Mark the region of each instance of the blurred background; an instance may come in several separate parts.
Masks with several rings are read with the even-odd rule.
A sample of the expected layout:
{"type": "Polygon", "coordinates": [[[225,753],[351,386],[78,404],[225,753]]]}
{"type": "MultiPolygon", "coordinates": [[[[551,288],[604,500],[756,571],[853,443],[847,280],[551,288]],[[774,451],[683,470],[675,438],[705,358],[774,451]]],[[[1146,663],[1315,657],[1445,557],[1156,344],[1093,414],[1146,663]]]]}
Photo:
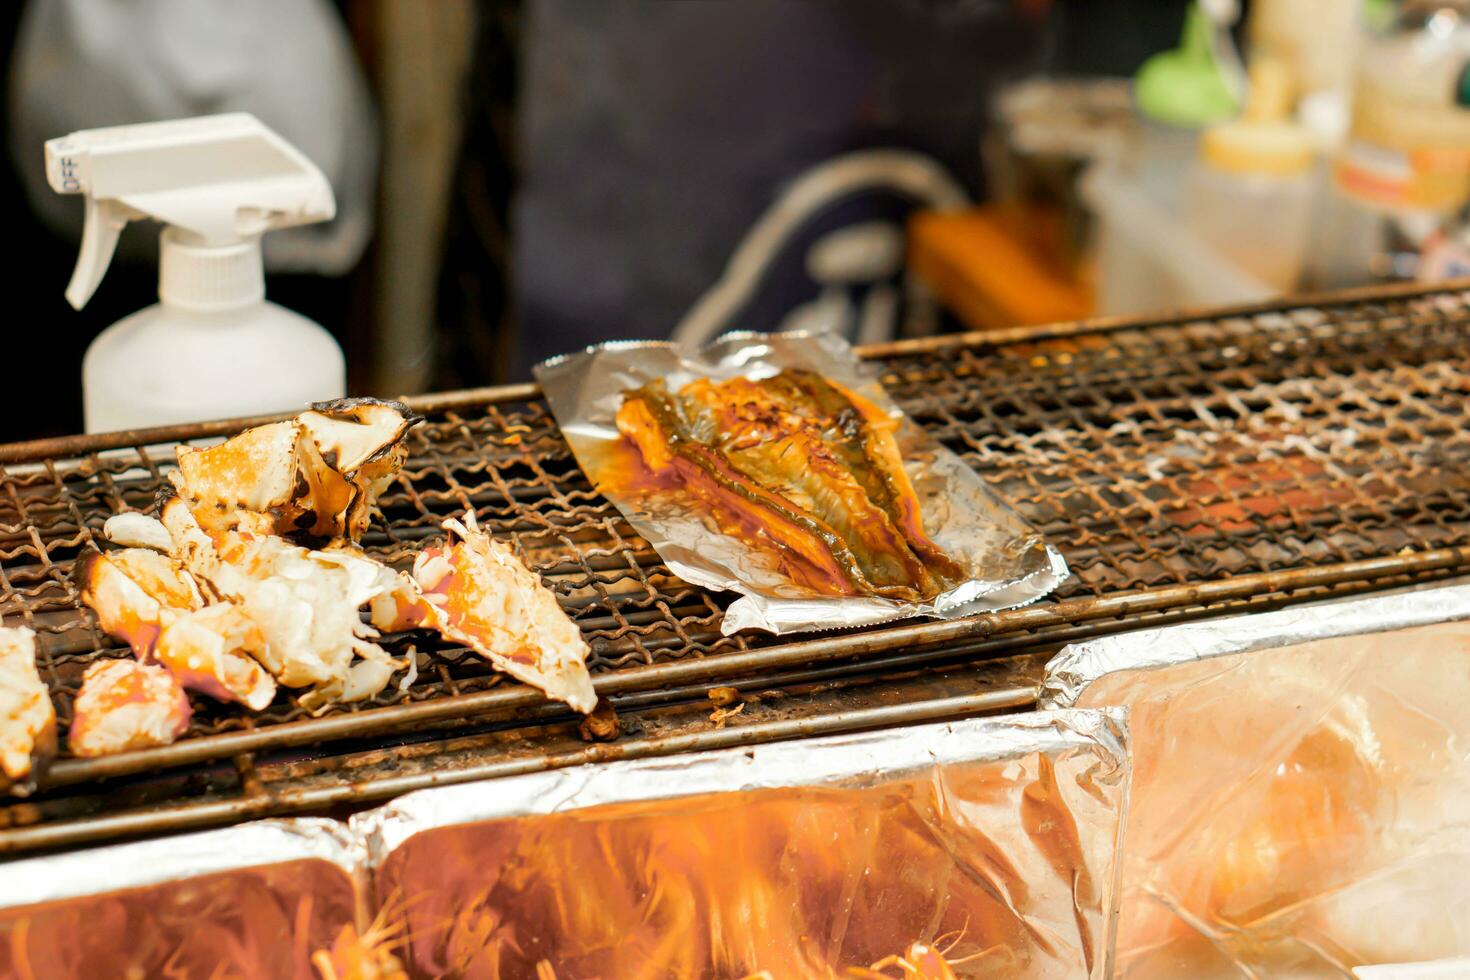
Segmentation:
{"type": "Polygon", "coordinates": [[[1444,278],[1466,270],[1462,217],[1470,191],[1470,4],[1325,0],[441,0],[300,0],[260,5],[201,0],[32,0],[0,9],[6,57],[8,150],[0,200],[13,252],[10,355],[25,394],[0,421],[4,441],[81,431],[81,355],[103,327],[157,299],[157,234],[131,226],[102,288],[80,313],[62,298],[77,253],[83,204],[46,186],[41,142],[83,128],[249,110],[316,161],[333,184],[339,211],[334,222],[266,236],[269,298],[326,326],[347,353],[349,391],[387,396],[528,379],[536,360],[610,338],[671,337],[694,343],[732,329],[836,328],[857,341],[1240,302],[1393,278],[1444,278]]]}

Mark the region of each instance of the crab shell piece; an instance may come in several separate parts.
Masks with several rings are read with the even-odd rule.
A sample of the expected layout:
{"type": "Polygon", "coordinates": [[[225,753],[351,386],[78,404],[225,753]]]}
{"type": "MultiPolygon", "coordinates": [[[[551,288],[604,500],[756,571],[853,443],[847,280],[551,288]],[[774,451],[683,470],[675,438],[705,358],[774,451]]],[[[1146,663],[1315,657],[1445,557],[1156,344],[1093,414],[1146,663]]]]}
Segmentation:
{"type": "Polygon", "coordinates": [[[367,398],[347,398],[313,404],[311,410],[298,416],[298,421],[307,429],[326,462],[340,473],[346,475],[356,472],[368,464],[382,458],[398,445],[410,427],[420,421],[402,402],[367,398]]]}
{"type": "Polygon", "coordinates": [[[151,659],[169,670],[184,687],[224,701],[238,701],[253,710],[261,710],[271,703],[276,693],[276,682],[251,655],[263,648],[263,641],[252,620],[233,604],[221,603],[192,612],[167,616],[151,659]]]}
{"type": "Polygon", "coordinates": [[[597,700],[585,663],[590,650],[553,595],[510,549],[478,529],[471,512],[464,523],[450,518],[443,523],[451,538],[443,545],[424,549],[415,560],[414,579],[436,614],[433,626],[444,635],[477,651],[499,669],[586,714],[593,710],[597,700]]]}
{"type": "Polygon", "coordinates": [[[127,548],[108,553],[105,559],[140,587],[147,595],[164,607],[185,611],[200,609],[205,604],[196,583],[179,562],[166,555],[143,548],[127,548]]]}
{"type": "Polygon", "coordinates": [[[388,449],[384,454],[373,459],[351,474],[349,478],[355,488],[355,495],[346,515],[345,521],[348,540],[356,542],[367,529],[380,496],[395,479],[408,457],[408,447],[401,443],[388,449]]]}
{"type": "Polygon", "coordinates": [[[36,777],[53,755],[56,747],[55,714],[48,692],[37,671],[35,660],[36,645],[34,632],[24,627],[0,628],[0,792],[25,797],[33,790],[36,777]]]}
{"type": "Polygon", "coordinates": [[[418,419],[402,403],[368,399],[346,399],[319,403],[295,419],[253,427],[217,446],[200,449],[180,445],[177,450],[179,470],[169,476],[177,492],[187,500],[201,526],[211,534],[231,530],[284,535],[303,533],[315,539],[357,540],[366,528],[379,493],[398,472],[408,453],[402,437],[418,419]]]}
{"type": "Polygon", "coordinates": [[[408,456],[408,449],[403,439],[409,429],[420,420],[402,402],[365,398],[355,398],[318,403],[297,418],[310,434],[324,460],[346,479],[353,487],[353,497],[343,517],[343,527],[338,535],[355,543],[367,529],[378,498],[401,469],[408,456]]]}
{"type": "Polygon", "coordinates": [[[74,705],[74,719],[68,734],[68,747],[78,757],[96,757],[120,752],[170,744],[187,729],[191,716],[191,708],[183,686],[170,671],[160,666],[125,660],[110,660],[92,664],[84,674],[82,687],[74,705]]]}
{"type": "MultiPolygon", "coordinates": [[[[92,551],[82,555],[76,563],[74,577],[84,603],[93,610],[102,629],[112,636],[127,643],[140,660],[150,658],[163,626],[163,602],[128,571],[128,550],[105,553],[92,551]]],[[[170,589],[159,590],[165,595],[178,590],[170,589]]],[[[136,563],[140,568],[144,562],[139,558],[136,563]]]]}
{"type": "Polygon", "coordinates": [[[219,445],[201,449],[181,445],[177,448],[178,470],[169,477],[180,496],[187,500],[201,526],[212,533],[237,529],[260,533],[288,534],[298,532],[329,538],[341,533],[355,490],[349,482],[325,462],[305,426],[294,419],[251,428],[219,445]]]}
{"type": "Polygon", "coordinates": [[[267,706],[275,695],[275,682],[248,654],[263,644],[252,622],[228,602],[204,607],[195,581],[176,560],[142,549],[126,549],[107,553],[89,553],[78,562],[77,573],[83,602],[93,609],[103,630],[128,643],[139,661],[161,664],[175,673],[183,686],[222,700],[239,701],[256,710],[267,706]]]}

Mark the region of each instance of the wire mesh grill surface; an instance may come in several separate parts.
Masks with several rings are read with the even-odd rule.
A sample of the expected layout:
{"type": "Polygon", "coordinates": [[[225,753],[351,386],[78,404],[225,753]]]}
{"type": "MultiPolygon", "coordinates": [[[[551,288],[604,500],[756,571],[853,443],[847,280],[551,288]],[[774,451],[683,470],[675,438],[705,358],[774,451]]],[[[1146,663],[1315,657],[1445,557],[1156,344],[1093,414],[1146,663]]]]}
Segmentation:
{"type": "MultiPolygon", "coordinates": [[[[1470,442],[1465,395],[1470,391],[1470,293],[1440,292],[1090,332],[1023,330],[997,342],[943,340],[890,346],[878,361],[885,383],[910,415],[958,453],[1065,554],[1074,574],[1050,602],[1465,544],[1470,538],[1470,442]]],[[[764,635],[719,635],[724,598],[680,582],[583,477],[542,400],[424,403],[429,418],[410,434],[411,458],[381,503],[383,513],[364,543],[371,553],[402,567],[448,516],[473,508],[481,524],[511,543],[557,594],[591,645],[594,676],[684,658],[710,658],[776,643],[764,635]]],[[[91,452],[0,467],[0,610],[7,624],[30,624],[41,636],[41,663],[64,732],[83,670],[98,658],[128,655],[79,607],[70,572],[78,552],[96,543],[108,515],[150,508],[174,454],[167,446],[91,452]]],[[[402,652],[410,639],[418,650],[419,675],[412,685],[333,712],[356,712],[483,691],[503,681],[479,658],[417,635],[387,644],[402,652]]],[[[272,707],[255,715],[199,697],[187,740],[309,718],[284,690],[272,707]]]]}

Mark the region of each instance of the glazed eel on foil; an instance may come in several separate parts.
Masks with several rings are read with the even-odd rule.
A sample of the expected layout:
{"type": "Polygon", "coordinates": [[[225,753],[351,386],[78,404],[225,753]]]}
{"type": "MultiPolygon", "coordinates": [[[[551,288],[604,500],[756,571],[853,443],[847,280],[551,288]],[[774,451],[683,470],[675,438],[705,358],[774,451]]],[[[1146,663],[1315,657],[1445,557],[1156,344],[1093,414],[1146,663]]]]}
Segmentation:
{"type": "Polygon", "coordinates": [[[902,410],[873,371],[838,334],[797,332],[735,333],[697,350],[655,341],[612,341],[539,364],[535,372],[556,421],[593,488],[611,502],[673,575],[693,586],[738,593],[719,620],[725,636],[750,628],[781,634],[869,625],[918,616],[951,618],[1027,604],[1051,592],[1068,574],[1065,562],[1037,530],[993,491],[985,475],[902,410]]]}
{"type": "Polygon", "coordinates": [[[811,370],[788,369],[761,381],[738,376],[721,382],[701,377],[671,392],[661,377],[627,393],[616,415],[617,429],[638,448],[642,461],[655,479],[674,481],[707,506],[723,531],[774,555],[785,575],[820,594],[834,596],[878,596],[910,602],[931,599],[967,579],[966,570],[931,539],[924,529],[919,500],[903,464],[895,434],[899,422],[863,396],[811,370]]]}

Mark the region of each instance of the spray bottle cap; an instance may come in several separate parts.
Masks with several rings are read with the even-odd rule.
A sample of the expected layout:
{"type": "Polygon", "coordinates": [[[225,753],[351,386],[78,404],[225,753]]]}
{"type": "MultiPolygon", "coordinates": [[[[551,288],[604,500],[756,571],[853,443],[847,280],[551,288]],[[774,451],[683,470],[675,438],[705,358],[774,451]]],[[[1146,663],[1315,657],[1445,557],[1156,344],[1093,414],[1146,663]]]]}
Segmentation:
{"type": "Polygon", "coordinates": [[[65,297],[79,310],[91,297],[105,273],[124,225],[131,220],[150,217],[168,226],[161,237],[160,296],[163,302],[203,309],[226,308],[259,301],[264,293],[259,238],[265,231],[329,220],[336,214],[331,184],[311,161],[249,113],[235,113],[163,122],[80,131],[45,143],[47,181],[57,193],[85,195],[86,207],[81,251],[65,297]]]}

